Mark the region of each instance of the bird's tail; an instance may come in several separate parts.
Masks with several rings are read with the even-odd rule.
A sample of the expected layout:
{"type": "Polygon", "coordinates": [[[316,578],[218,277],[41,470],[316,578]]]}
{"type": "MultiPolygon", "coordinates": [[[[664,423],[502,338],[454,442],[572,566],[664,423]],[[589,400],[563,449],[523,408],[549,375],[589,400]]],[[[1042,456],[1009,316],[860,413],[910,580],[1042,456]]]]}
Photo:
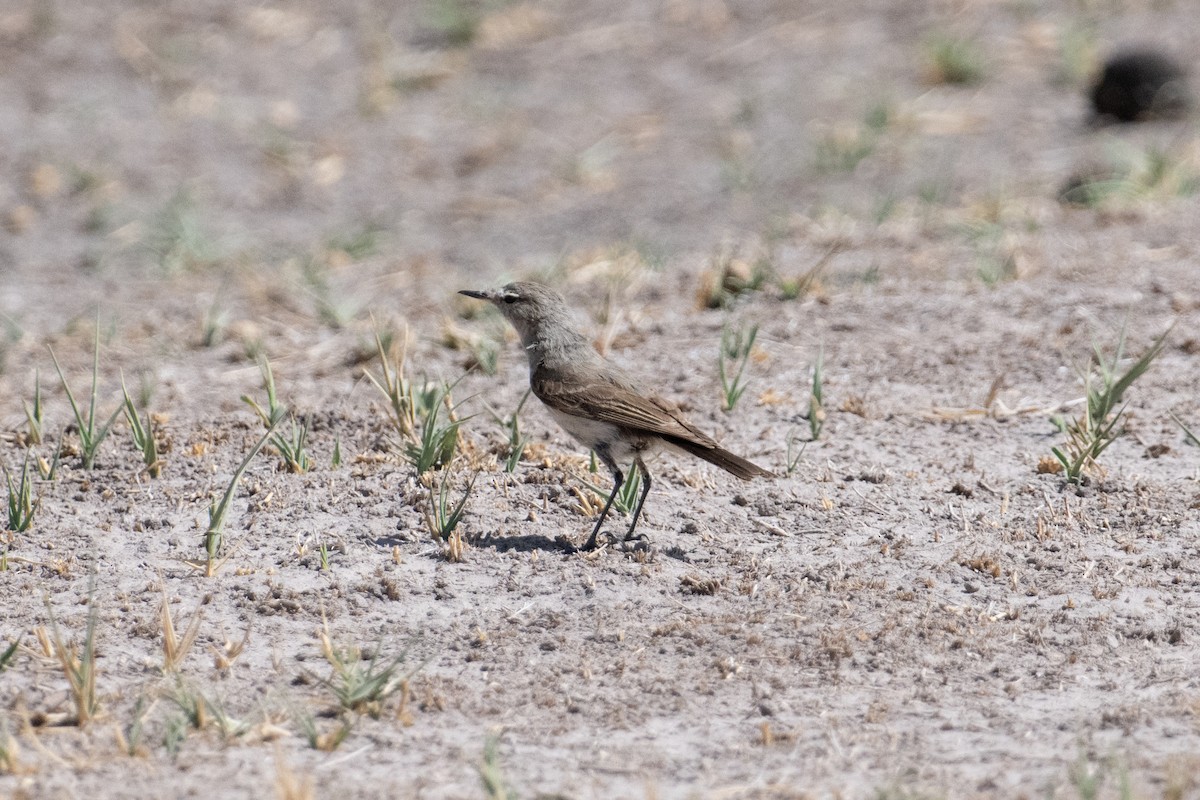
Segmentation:
{"type": "Polygon", "coordinates": [[[667,442],[726,471],[743,480],[749,480],[755,477],[772,477],[772,473],[743,458],[715,445],[706,446],[686,439],[671,437],[663,437],[667,442]]]}

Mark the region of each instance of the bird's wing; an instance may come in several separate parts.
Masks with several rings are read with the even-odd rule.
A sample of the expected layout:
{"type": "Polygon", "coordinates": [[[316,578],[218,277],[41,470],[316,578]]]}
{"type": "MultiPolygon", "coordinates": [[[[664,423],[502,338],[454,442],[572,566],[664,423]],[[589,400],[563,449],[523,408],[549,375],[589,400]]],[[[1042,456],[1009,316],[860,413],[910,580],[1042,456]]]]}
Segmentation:
{"type": "Polygon", "coordinates": [[[626,428],[684,439],[705,447],[715,447],[715,441],[691,425],[675,405],[656,397],[644,397],[628,388],[602,379],[589,381],[567,380],[543,373],[531,376],[531,387],[535,396],[552,409],[567,415],[604,422],[626,428]]]}

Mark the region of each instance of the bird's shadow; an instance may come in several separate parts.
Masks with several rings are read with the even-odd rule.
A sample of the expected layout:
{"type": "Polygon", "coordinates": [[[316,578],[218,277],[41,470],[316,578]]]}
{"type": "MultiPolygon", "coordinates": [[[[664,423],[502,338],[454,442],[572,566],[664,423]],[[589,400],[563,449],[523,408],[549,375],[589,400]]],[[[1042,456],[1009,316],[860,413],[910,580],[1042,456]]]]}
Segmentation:
{"type": "MultiPolygon", "coordinates": [[[[486,536],[470,541],[470,545],[478,547],[493,547],[499,553],[511,552],[526,553],[537,550],[561,553],[565,555],[587,553],[564,536],[553,538],[537,534],[497,537],[486,536]]],[[[662,549],[647,547],[644,540],[633,542],[624,542],[613,535],[602,541],[605,548],[631,557],[640,552],[652,556],[662,556],[674,559],[684,563],[692,563],[693,559],[682,548],[675,546],[662,549]]]]}
{"type": "Polygon", "coordinates": [[[540,534],[519,535],[498,537],[487,536],[469,541],[475,547],[493,547],[498,553],[517,552],[548,551],[569,554],[579,552],[579,548],[564,537],[551,538],[540,534]]]}

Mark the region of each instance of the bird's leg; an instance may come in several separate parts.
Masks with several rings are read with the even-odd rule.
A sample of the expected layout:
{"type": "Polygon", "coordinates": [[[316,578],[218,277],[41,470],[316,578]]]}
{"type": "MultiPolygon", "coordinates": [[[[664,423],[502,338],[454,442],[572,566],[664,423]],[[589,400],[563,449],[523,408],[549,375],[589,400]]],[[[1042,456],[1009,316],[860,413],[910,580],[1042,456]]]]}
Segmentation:
{"type": "Polygon", "coordinates": [[[599,532],[613,502],[624,481],[624,476],[622,472],[606,450],[602,451],[596,450],[597,454],[605,465],[609,467],[614,483],[614,487],[603,508],[588,540],[581,550],[588,551],[594,550],[599,532]]]}
{"type": "Polygon", "coordinates": [[[624,540],[629,541],[635,538],[634,531],[639,520],[643,505],[650,490],[652,481],[651,476],[640,456],[634,462],[641,474],[644,481],[638,502],[634,512],[632,521],[629,529],[624,540]]]}

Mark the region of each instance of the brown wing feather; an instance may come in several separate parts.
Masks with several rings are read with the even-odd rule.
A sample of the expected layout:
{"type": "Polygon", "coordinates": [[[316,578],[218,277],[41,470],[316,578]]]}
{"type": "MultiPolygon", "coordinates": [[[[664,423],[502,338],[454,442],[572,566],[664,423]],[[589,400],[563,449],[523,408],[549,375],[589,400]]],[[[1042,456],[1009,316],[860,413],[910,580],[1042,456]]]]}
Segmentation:
{"type": "Polygon", "coordinates": [[[531,379],[532,392],[546,405],[562,413],[600,421],[626,428],[654,433],[664,436],[686,440],[705,447],[716,447],[715,441],[694,427],[670,404],[658,398],[644,398],[628,388],[605,381],[598,381],[582,384],[576,381],[565,381],[543,374],[535,374],[531,379]]]}
{"type": "Polygon", "coordinates": [[[531,377],[532,392],[548,407],[565,414],[604,422],[628,429],[651,432],[662,436],[665,441],[746,480],[759,476],[771,476],[770,472],[718,446],[714,440],[690,424],[674,404],[657,397],[643,397],[631,389],[611,381],[597,380],[584,384],[576,380],[565,381],[540,370],[531,377]]]}

